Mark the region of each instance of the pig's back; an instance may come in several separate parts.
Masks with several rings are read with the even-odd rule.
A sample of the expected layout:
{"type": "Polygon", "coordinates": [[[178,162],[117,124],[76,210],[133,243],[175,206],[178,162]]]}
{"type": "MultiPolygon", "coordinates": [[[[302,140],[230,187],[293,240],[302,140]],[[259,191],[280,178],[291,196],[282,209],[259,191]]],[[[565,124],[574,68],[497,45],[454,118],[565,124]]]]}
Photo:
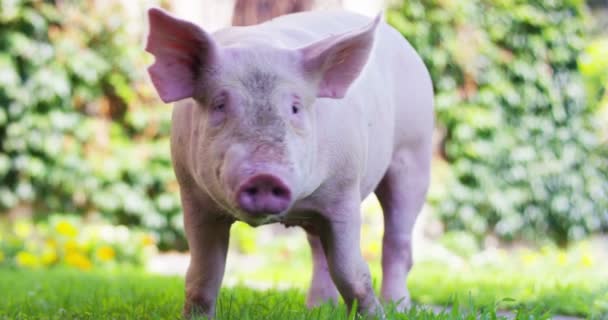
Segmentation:
{"type": "Polygon", "coordinates": [[[338,34],[362,27],[371,22],[370,18],[360,15],[343,11],[309,11],[281,16],[259,25],[243,27],[231,27],[214,32],[214,37],[224,46],[236,45],[257,44],[263,43],[273,46],[287,48],[297,48],[321,39],[333,34],[338,34]]]}

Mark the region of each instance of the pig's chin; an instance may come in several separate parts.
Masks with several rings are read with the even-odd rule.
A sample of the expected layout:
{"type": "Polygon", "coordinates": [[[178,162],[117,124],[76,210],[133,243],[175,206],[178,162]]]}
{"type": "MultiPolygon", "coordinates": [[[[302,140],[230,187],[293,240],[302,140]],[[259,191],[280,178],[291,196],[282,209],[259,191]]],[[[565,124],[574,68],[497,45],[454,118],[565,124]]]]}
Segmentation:
{"type": "Polygon", "coordinates": [[[255,227],[263,225],[272,223],[281,222],[286,218],[288,210],[279,213],[252,212],[248,212],[232,204],[230,206],[229,213],[235,218],[239,221],[246,223],[251,226],[255,227]]]}
{"type": "Polygon", "coordinates": [[[259,214],[253,215],[246,213],[239,213],[237,219],[253,227],[261,226],[262,225],[280,222],[283,215],[271,214],[273,215],[263,215],[259,214]]]}

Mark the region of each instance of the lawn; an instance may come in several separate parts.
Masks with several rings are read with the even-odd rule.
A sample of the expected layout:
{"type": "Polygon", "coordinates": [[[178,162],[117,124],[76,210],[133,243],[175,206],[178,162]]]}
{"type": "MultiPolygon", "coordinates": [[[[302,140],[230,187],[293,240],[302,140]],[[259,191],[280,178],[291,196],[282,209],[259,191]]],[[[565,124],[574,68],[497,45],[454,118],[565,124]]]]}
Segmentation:
{"type": "MultiPolygon", "coordinates": [[[[181,305],[183,301],[183,287],[181,278],[154,276],[128,272],[106,274],[97,272],[87,273],[64,270],[42,271],[16,271],[2,270],[0,274],[0,290],[3,294],[0,304],[0,319],[179,319],[181,305]]],[[[333,319],[346,317],[346,310],[342,305],[335,307],[328,305],[309,311],[303,306],[304,296],[299,290],[278,291],[274,290],[258,291],[242,287],[236,287],[222,290],[218,308],[218,318],[223,319],[333,319]]],[[[486,308],[467,308],[462,312],[447,312],[437,315],[428,310],[415,309],[406,314],[398,314],[388,308],[386,316],[390,319],[474,319],[470,312],[475,312],[490,320],[495,316],[494,307],[490,305],[486,308]]],[[[521,312],[519,317],[539,319],[547,318],[547,314],[540,310],[521,312]]]]}
{"type": "MultiPolygon", "coordinates": [[[[85,272],[61,269],[45,270],[18,270],[0,269],[0,319],[179,319],[183,300],[183,282],[181,278],[152,275],[135,271],[103,272],[99,271],[85,272]]],[[[563,282],[550,277],[538,278],[538,274],[518,275],[506,270],[471,269],[466,272],[453,272],[440,265],[424,263],[415,266],[409,284],[415,300],[424,303],[444,303],[453,304],[455,296],[460,302],[459,311],[447,311],[441,314],[434,314],[427,309],[415,308],[404,314],[398,314],[388,307],[387,319],[497,319],[496,309],[508,308],[515,311],[518,319],[546,319],[556,312],[582,315],[602,319],[608,298],[604,280],[594,282],[582,279],[580,273],[573,276],[561,275],[563,282]]],[[[343,305],[336,307],[328,305],[309,311],[304,306],[304,294],[302,289],[278,290],[256,290],[240,286],[222,289],[218,310],[218,319],[333,319],[346,317],[346,311],[343,305]]]]}
{"type": "MultiPolygon", "coordinates": [[[[414,301],[426,305],[450,305],[457,299],[467,305],[471,304],[477,308],[486,308],[495,304],[500,309],[515,310],[522,308],[555,314],[608,319],[608,261],[604,246],[599,247],[593,244],[603,244],[604,240],[592,242],[582,241],[563,249],[552,246],[544,246],[536,249],[529,247],[488,250],[476,253],[457,261],[433,260],[418,261],[414,265],[407,283],[414,301]]],[[[309,251],[292,244],[290,250],[284,250],[285,244],[277,244],[275,248],[270,246],[248,255],[248,260],[228,259],[229,267],[226,276],[227,283],[234,284],[245,283],[251,285],[263,284],[271,286],[285,286],[298,288],[303,292],[307,287],[311,271],[309,251]],[[251,260],[255,256],[259,260],[251,260]]],[[[374,281],[377,290],[381,277],[379,258],[368,259],[374,281]]]]}

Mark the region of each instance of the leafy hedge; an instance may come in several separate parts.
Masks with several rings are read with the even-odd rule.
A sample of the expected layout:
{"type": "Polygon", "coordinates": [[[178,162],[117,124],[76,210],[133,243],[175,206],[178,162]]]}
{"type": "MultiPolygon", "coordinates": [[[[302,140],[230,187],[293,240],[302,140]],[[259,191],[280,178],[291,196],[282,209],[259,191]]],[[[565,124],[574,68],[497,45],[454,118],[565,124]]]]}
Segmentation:
{"type": "Polygon", "coordinates": [[[595,101],[600,101],[597,105],[600,124],[604,132],[604,143],[608,143],[608,37],[604,36],[593,40],[587,45],[585,50],[579,59],[579,68],[584,77],[588,95],[595,101]]]}
{"type": "Polygon", "coordinates": [[[608,227],[608,153],[598,134],[597,96],[585,97],[585,87],[577,67],[577,59],[584,47],[588,15],[583,0],[522,1],[516,0],[469,0],[463,1],[409,0],[388,13],[388,19],[417,49],[430,69],[436,90],[436,104],[439,126],[445,130],[444,155],[450,166],[450,173],[434,191],[432,203],[448,229],[465,229],[482,236],[492,231],[505,239],[548,237],[562,244],[608,227]]]}
{"type": "Polygon", "coordinates": [[[168,144],[170,108],[158,105],[143,76],[143,52],[134,35],[128,33],[124,12],[116,1],[98,2],[74,1],[0,1],[0,212],[28,206],[36,215],[51,212],[66,212],[80,214],[102,214],[115,223],[141,225],[157,233],[161,247],[184,247],[177,191],[170,163],[168,144]]]}

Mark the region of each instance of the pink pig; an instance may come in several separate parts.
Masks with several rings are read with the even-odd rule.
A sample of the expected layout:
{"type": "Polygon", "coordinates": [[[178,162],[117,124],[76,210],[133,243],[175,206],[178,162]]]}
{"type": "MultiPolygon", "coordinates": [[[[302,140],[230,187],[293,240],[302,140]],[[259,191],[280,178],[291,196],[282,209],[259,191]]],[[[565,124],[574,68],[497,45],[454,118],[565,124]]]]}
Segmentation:
{"type": "Polygon", "coordinates": [[[150,30],[146,50],[157,58],[148,71],[154,85],[163,102],[182,101],[175,106],[172,120],[171,151],[174,168],[180,187],[185,229],[191,252],[191,261],[186,278],[186,298],[184,313],[187,317],[196,311],[212,317],[224,272],[231,224],[237,219],[254,226],[276,222],[304,227],[312,250],[314,270],[306,305],[312,307],[337,298],[339,292],[349,308],[357,299],[359,312],[369,314],[382,313],[382,308],[373,291],[369,270],[360,252],[360,203],[371,191],[376,193],[384,212],[382,299],[406,308],[410,302],[405,280],[412,265],[411,235],[414,223],[425,200],[430,178],[431,142],[434,121],[432,83],[424,63],[404,38],[378,16],[373,20],[353,13],[331,11],[291,14],[256,26],[227,28],[210,35],[194,24],[173,17],[161,10],[149,9],[150,30]]]}

